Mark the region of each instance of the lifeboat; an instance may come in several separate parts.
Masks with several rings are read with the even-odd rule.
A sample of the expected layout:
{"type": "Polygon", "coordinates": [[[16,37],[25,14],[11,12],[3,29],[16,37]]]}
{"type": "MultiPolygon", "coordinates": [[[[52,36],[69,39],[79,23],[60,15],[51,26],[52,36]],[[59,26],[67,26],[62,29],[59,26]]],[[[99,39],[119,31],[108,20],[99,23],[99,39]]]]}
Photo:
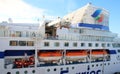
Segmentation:
{"type": "Polygon", "coordinates": [[[97,56],[100,57],[107,56],[108,52],[107,54],[107,51],[103,50],[94,50],[91,52],[92,56],[97,57],[97,56]]]}
{"type": "Polygon", "coordinates": [[[75,60],[83,58],[86,58],[87,56],[87,51],[83,50],[78,50],[74,51],[68,51],[66,52],[66,56],[67,60],[72,60],[70,59],[75,60]]]}
{"type": "Polygon", "coordinates": [[[63,54],[59,51],[49,51],[41,52],[41,50],[38,54],[39,58],[39,60],[44,61],[53,61],[61,59],[62,55],[63,54]]]}

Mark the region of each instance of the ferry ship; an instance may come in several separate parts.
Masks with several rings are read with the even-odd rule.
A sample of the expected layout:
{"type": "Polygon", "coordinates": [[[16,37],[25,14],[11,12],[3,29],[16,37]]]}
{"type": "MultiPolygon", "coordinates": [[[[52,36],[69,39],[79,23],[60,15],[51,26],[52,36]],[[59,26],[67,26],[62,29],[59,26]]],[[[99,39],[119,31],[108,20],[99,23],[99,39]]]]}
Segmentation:
{"type": "Polygon", "coordinates": [[[55,20],[43,20],[40,24],[24,23],[2,22],[0,24],[0,74],[120,74],[120,39],[116,33],[112,33],[109,29],[109,12],[103,8],[95,6],[90,3],[88,3],[88,4],[77,10],[64,16],[63,18],[59,18],[55,20]]]}

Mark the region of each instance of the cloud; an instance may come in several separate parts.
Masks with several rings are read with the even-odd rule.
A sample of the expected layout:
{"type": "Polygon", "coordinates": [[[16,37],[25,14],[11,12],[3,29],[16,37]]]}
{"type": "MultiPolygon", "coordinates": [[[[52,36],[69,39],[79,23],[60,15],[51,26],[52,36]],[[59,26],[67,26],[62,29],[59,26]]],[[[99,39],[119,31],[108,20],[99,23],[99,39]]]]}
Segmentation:
{"type": "Polygon", "coordinates": [[[0,0],[0,20],[3,20],[1,21],[8,19],[8,18],[12,18],[14,22],[14,20],[18,21],[17,20],[25,19],[25,20],[38,18],[45,14],[46,9],[45,11],[45,9],[38,8],[30,5],[26,3],[22,0],[0,0]]]}

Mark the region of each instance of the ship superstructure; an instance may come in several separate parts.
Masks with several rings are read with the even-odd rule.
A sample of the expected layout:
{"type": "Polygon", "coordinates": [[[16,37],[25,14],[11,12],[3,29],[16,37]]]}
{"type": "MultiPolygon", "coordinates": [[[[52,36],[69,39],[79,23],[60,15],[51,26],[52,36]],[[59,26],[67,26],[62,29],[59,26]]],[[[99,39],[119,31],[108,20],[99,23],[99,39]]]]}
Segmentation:
{"type": "Polygon", "coordinates": [[[109,27],[109,12],[106,10],[102,8],[96,7],[92,5],[90,3],[85,6],[63,17],[62,19],[60,18],[54,21],[50,20],[43,20],[42,24],[20,23],[10,23],[4,22],[0,23],[0,46],[1,44],[0,51],[0,70],[1,74],[113,74],[120,71],[119,67],[120,65],[120,37],[119,39],[116,33],[114,33],[110,32],[109,27]]]}

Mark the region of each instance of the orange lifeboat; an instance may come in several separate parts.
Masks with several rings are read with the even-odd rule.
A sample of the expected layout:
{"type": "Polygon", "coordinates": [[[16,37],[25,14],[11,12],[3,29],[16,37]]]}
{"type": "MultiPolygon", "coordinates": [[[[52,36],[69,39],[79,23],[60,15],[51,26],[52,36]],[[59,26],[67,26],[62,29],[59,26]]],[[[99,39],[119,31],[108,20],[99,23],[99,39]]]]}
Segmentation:
{"type": "Polygon", "coordinates": [[[61,59],[62,55],[63,54],[59,51],[48,51],[44,52],[39,52],[38,55],[40,59],[40,60],[47,61],[53,60],[57,60],[61,59]]]}
{"type": "Polygon", "coordinates": [[[102,55],[106,56],[107,55],[107,51],[103,50],[94,50],[91,52],[92,56],[104,56],[102,55]]]}
{"type": "Polygon", "coordinates": [[[82,58],[86,58],[87,56],[87,51],[83,50],[78,50],[76,51],[68,51],[66,52],[66,56],[67,60],[77,60],[82,58]]]}

